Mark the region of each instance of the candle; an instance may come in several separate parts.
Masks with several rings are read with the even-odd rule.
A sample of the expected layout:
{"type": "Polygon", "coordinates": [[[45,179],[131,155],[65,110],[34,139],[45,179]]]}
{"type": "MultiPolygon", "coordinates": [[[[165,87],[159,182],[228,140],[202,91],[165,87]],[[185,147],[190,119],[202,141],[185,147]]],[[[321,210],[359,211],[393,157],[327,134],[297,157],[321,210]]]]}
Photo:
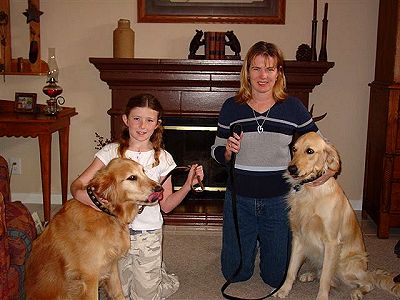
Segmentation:
{"type": "Polygon", "coordinates": [[[317,16],[317,0],[314,0],[313,15],[313,19],[316,20],[317,16]]]}
{"type": "Polygon", "coordinates": [[[325,3],[324,12],[324,20],[327,20],[327,15],[328,7],[328,3],[325,3]]]}

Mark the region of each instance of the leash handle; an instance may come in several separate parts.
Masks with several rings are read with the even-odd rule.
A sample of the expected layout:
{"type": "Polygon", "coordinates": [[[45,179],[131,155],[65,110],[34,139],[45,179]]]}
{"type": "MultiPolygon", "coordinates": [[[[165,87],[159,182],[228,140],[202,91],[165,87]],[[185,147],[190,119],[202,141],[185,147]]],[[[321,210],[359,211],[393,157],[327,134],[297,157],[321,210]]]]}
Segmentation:
{"type": "MultiPolygon", "coordinates": [[[[191,166],[178,166],[176,167],[170,171],[160,183],[160,185],[163,185],[168,178],[169,177],[174,173],[175,173],[179,171],[185,172],[189,172],[191,168],[191,166]]],[[[203,192],[205,189],[204,185],[200,179],[200,176],[196,176],[197,181],[198,179],[198,184],[194,185],[191,185],[192,190],[195,192],[203,192]]]]}

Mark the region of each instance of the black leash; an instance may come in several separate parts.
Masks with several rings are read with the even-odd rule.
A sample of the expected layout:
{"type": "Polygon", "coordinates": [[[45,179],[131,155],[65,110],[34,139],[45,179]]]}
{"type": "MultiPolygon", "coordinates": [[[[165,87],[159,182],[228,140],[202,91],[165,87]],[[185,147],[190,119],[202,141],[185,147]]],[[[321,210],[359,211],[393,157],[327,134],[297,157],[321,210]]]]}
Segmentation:
{"type": "MultiPolygon", "coordinates": [[[[276,288],[266,296],[259,298],[242,298],[229,295],[224,292],[231,283],[232,283],[234,278],[238,275],[241,270],[242,266],[242,253],[240,235],[238,222],[237,209],[236,184],[234,173],[235,162],[236,158],[236,153],[232,152],[229,171],[231,181],[232,199],[232,211],[234,222],[236,235],[237,237],[240,257],[240,261],[238,266],[236,270],[233,275],[229,278],[221,288],[221,293],[225,299],[234,300],[262,300],[270,297],[278,291],[282,285],[284,281],[286,276],[284,276],[282,283],[276,288]]],[[[232,134],[235,133],[240,135],[242,131],[242,128],[240,124],[235,124],[232,129],[232,134]]]]}
{"type": "MultiPolygon", "coordinates": [[[[189,170],[190,172],[191,166],[177,166],[169,172],[161,182],[160,185],[162,186],[168,178],[170,176],[174,173],[178,172],[179,171],[188,172],[189,170]]],[[[196,192],[201,192],[205,190],[205,188],[199,176],[197,176],[198,184],[195,184],[199,186],[191,185],[192,190],[196,192]]]]}

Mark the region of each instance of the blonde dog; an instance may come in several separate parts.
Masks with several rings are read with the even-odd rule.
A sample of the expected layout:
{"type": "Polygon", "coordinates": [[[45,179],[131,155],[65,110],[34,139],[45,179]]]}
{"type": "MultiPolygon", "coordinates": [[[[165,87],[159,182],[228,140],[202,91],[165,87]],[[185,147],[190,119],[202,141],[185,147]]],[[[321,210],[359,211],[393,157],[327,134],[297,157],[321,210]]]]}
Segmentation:
{"type": "Polygon", "coordinates": [[[383,271],[368,272],[368,261],[362,233],[354,211],[343,191],[334,177],[330,178],[323,185],[315,186],[305,184],[316,179],[329,169],[337,173],[341,166],[339,155],[335,148],[316,133],[312,132],[301,136],[296,142],[293,148],[293,158],[289,165],[286,175],[293,188],[288,197],[288,204],[290,208],[289,216],[292,233],[292,245],[291,256],[286,279],[284,283],[274,296],[284,298],[289,294],[301,266],[306,258],[317,268],[317,273],[309,272],[299,276],[299,280],[303,282],[313,281],[316,277],[320,277],[319,291],[316,300],[326,300],[329,296],[330,287],[338,280],[353,288],[351,294],[351,300],[360,299],[376,286],[390,292],[396,296],[400,296],[400,284],[394,283],[391,276],[383,271]]]}
{"type": "Polygon", "coordinates": [[[26,265],[26,279],[25,283],[27,300],[98,299],[98,287],[101,283],[111,298],[124,300],[117,268],[117,260],[128,251],[130,244],[128,225],[137,214],[139,205],[148,205],[156,202],[162,195],[162,187],[145,175],[141,166],[131,159],[113,159],[106,167],[98,171],[88,186],[88,193],[94,202],[100,197],[108,201],[102,211],[98,211],[74,199],[69,200],[54,217],[41,235],[34,241],[31,254],[26,265]]]}

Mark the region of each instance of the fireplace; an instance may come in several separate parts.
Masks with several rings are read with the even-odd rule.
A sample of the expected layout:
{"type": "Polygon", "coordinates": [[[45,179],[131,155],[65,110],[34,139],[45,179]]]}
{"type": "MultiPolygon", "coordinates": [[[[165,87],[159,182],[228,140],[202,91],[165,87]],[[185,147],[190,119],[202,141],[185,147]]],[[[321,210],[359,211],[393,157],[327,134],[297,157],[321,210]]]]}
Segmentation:
{"type": "MultiPolygon", "coordinates": [[[[165,149],[172,154],[178,166],[184,166],[195,163],[203,165],[205,177],[203,181],[205,188],[204,192],[194,192],[186,198],[193,199],[204,199],[209,200],[222,199],[226,187],[227,173],[226,167],[217,163],[210,155],[210,148],[214,142],[217,126],[217,118],[165,117],[163,121],[164,129],[164,135],[165,149]]],[[[179,189],[184,183],[187,177],[187,173],[179,173],[173,176],[173,180],[174,190],[179,189]]]]}
{"type": "MultiPolygon", "coordinates": [[[[165,110],[164,120],[166,149],[173,155],[178,166],[200,161],[205,168],[205,178],[204,183],[207,190],[201,193],[191,192],[175,210],[164,216],[165,223],[175,225],[218,225],[222,223],[222,215],[224,188],[226,183],[227,173],[223,166],[218,165],[210,156],[210,147],[214,140],[218,114],[222,104],[227,98],[234,95],[239,87],[240,72],[242,61],[236,60],[198,60],[176,59],[138,59],[90,58],[89,60],[100,72],[100,78],[107,83],[112,91],[111,96],[111,107],[108,112],[111,124],[111,137],[116,137],[123,126],[121,116],[129,98],[141,93],[151,93],[159,99],[165,110]]],[[[323,75],[334,66],[334,62],[307,62],[285,61],[285,71],[289,94],[299,97],[307,108],[309,96],[315,86],[321,84],[323,75]]],[[[173,183],[176,188],[182,185],[185,175],[173,177],[173,183]]]]}

